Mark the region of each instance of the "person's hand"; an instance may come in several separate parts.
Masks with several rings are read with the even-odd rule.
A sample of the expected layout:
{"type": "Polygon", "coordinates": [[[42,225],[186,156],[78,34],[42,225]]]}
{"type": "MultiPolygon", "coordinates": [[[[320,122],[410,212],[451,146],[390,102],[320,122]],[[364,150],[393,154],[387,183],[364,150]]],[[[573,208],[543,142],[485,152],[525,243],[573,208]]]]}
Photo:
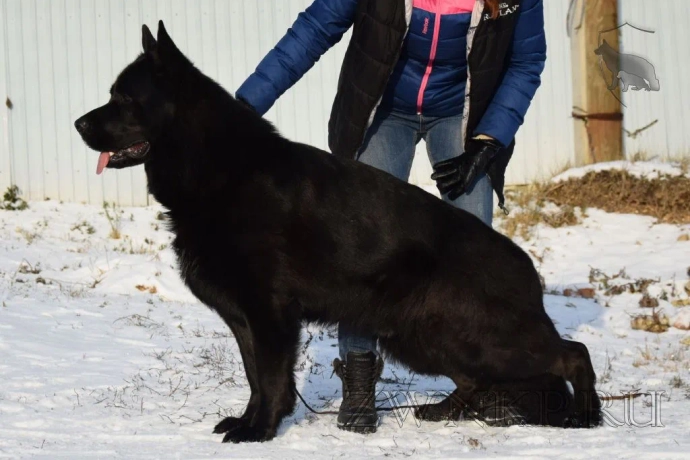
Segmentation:
{"type": "Polygon", "coordinates": [[[431,177],[436,183],[440,193],[444,194],[448,193],[448,199],[454,200],[466,192],[479,176],[485,172],[490,162],[503,147],[499,142],[487,136],[483,136],[469,140],[464,153],[457,157],[437,163],[433,167],[434,172],[431,177]]]}

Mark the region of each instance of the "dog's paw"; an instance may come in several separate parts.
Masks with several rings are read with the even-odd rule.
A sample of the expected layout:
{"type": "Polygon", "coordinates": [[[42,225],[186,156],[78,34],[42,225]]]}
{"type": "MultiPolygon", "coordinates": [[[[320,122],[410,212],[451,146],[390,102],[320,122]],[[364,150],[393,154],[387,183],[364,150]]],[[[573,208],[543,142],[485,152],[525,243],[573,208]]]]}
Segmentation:
{"type": "Polygon", "coordinates": [[[447,420],[449,415],[447,410],[443,411],[438,410],[435,404],[428,404],[420,406],[414,410],[414,415],[416,419],[420,420],[436,422],[439,421],[447,420]]]}
{"type": "Polygon", "coordinates": [[[458,407],[452,407],[450,403],[446,400],[445,400],[438,403],[421,405],[415,409],[414,414],[418,420],[430,421],[434,422],[452,420],[459,420],[461,413],[458,407]]]}
{"type": "Polygon", "coordinates": [[[226,433],[223,440],[224,443],[230,442],[234,443],[253,442],[262,442],[270,440],[275,437],[275,431],[256,427],[247,426],[245,425],[236,428],[226,433]]]}
{"type": "Polygon", "coordinates": [[[235,417],[227,417],[216,425],[212,433],[218,434],[227,433],[243,427],[248,426],[249,420],[243,417],[239,418],[235,417]]]}
{"type": "Polygon", "coordinates": [[[587,413],[576,413],[565,419],[564,428],[579,429],[592,428],[596,428],[602,424],[602,419],[600,411],[594,411],[587,413]]]}
{"type": "Polygon", "coordinates": [[[599,397],[595,392],[579,395],[581,404],[579,405],[579,409],[577,409],[566,419],[564,424],[565,428],[594,428],[602,425],[603,421],[603,415],[601,409],[601,401],[599,397]]]}

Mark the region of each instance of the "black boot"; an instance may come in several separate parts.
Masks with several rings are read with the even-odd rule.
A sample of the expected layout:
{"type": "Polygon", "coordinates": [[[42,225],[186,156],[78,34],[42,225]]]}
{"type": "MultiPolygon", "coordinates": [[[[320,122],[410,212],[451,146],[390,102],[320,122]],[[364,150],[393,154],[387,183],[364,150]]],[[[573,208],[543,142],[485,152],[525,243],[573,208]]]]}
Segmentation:
{"type": "Polygon", "coordinates": [[[339,410],[337,424],[340,429],[361,433],[374,433],[377,427],[378,419],[375,404],[375,389],[376,383],[382,372],[383,362],[372,352],[361,353],[349,352],[345,363],[336,358],[333,363],[335,373],[342,380],[343,388],[343,400],[339,410]]]}

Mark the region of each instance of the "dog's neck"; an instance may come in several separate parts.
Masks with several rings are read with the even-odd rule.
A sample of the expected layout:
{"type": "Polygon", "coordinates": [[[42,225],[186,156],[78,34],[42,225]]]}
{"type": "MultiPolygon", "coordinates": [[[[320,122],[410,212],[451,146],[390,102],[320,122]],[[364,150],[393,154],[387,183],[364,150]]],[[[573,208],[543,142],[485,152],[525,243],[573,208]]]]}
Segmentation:
{"type": "MultiPolygon", "coordinates": [[[[150,193],[162,204],[173,212],[191,213],[200,201],[227,200],[234,187],[250,175],[254,164],[261,161],[270,161],[264,152],[251,151],[252,137],[265,139],[273,136],[277,142],[283,140],[268,121],[257,122],[259,115],[242,105],[214,82],[208,93],[200,95],[198,91],[191,92],[196,96],[193,100],[179,100],[174,118],[158,141],[153,144],[152,159],[145,165],[150,193]],[[252,123],[241,123],[229,126],[222,120],[246,120],[253,117],[252,123]],[[228,139],[243,139],[236,143],[228,145],[228,139]],[[210,162],[214,167],[207,167],[210,162]]],[[[209,85],[199,85],[196,87],[209,87],[209,85]]],[[[198,85],[191,80],[188,84],[198,85]]],[[[208,77],[199,74],[200,79],[208,77]]]]}

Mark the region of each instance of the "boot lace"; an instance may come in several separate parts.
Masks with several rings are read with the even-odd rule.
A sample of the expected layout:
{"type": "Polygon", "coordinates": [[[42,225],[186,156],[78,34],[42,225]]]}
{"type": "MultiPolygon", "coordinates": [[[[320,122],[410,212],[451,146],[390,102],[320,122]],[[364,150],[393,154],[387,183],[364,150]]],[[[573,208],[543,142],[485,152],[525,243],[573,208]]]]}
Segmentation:
{"type": "Polygon", "coordinates": [[[333,363],[334,369],[334,373],[343,381],[343,403],[352,409],[363,408],[374,404],[375,391],[375,387],[382,370],[382,362],[379,358],[369,362],[357,361],[348,364],[336,358],[333,363]]]}

